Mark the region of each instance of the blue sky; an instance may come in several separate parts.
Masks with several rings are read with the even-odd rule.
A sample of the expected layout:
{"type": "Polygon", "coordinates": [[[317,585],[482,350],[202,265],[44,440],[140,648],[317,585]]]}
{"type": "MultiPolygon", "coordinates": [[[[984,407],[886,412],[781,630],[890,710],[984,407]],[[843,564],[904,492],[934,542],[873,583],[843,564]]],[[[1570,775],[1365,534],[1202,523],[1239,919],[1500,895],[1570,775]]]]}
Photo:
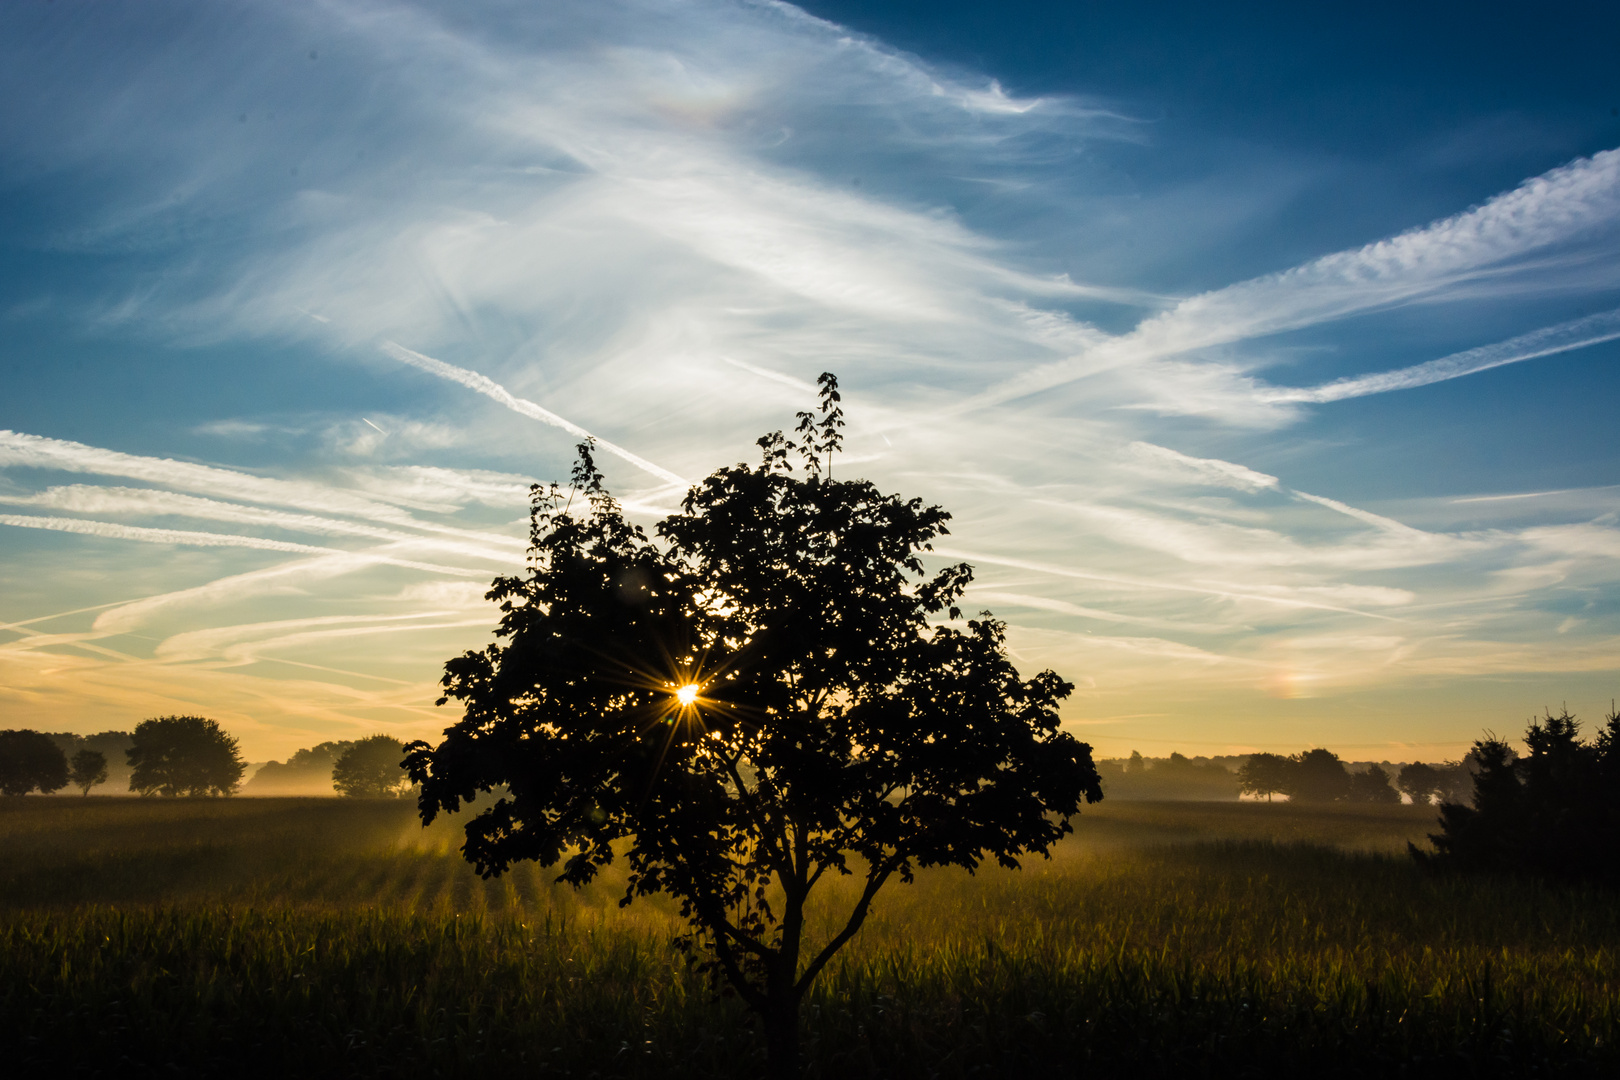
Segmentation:
{"type": "Polygon", "coordinates": [[[753,453],[753,439],[810,403],[819,371],[839,372],[852,425],[846,467],[956,513],[949,551],[980,568],[975,602],[1009,621],[1016,659],[1077,681],[1065,720],[1104,754],[1329,747],[1354,757],[1453,757],[1486,727],[1509,733],[1546,704],[1597,719],[1620,685],[1620,453],[1612,418],[1620,377],[1620,73],[1610,54],[1620,17],[1598,4],[1496,9],[1378,4],[1314,14],[1289,5],[639,2],[619,3],[262,3],[6,6],[0,17],[0,725],[93,731],[175,711],[219,717],[259,759],[332,737],[433,735],[450,719],[431,705],[442,660],[489,637],[485,582],[521,564],[526,485],[563,476],[581,431],[608,443],[610,480],[643,521],[672,508],[684,482],[753,453]]]}

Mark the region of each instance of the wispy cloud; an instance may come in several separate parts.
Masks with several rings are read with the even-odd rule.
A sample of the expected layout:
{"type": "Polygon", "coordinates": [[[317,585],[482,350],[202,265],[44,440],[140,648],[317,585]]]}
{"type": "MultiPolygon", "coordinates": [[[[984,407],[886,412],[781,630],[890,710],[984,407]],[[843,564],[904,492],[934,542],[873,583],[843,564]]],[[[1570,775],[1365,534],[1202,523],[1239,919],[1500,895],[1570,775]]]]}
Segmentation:
{"type": "Polygon", "coordinates": [[[528,400],[515,397],[494,381],[478,373],[446,363],[405,348],[393,342],[385,342],[382,347],[385,352],[404,363],[474,390],[496,401],[515,412],[549,425],[560,428],[581,439],[594,439],[602,449],[675,486],[684,487],[689,483],[678,475],[650,462],[611,442],[594,436],[583,428],[528,400]]]}
{"type": "Polygon", "coordinates": [[[29,496],[0,496],[0,504],[24,505],[85,514],[116,514],[149,516],[181,516],[328,536],[359,537],[441,551],[509,566],[516,562],[518,541],[511,537],[468,531],[463,535],[483,541],[478,544],[450,539],[442,535],[426,535],[309,514],[296,514],[152,489],[76,485],[51,488],[29,496]]]}
{"type": "Polygon", "coordinates": [[[154,528],[75,518],[0,514],[0,524],[62,532],[112,539],[133,540],[148,543],[204,547],[230,547],[299,554],[352,554],[360,560],[424,571],[466,577],[487,577],[487,571],[396,558],[371,552],[351,553],[335,549],[246,535],[154,528]]]}
{"type": "Polygon", "coordinates": [[[1137,364],[1325,322],[1400,303],[1437,299],[1447,290],[1486,276],[1513,272],[1514,261],[1598,232],[1609,233],[1620,218],[1620,150],[1610,150],[1576,161],[1530,180],[1474,209],[1366,246],[1325,256],[1289,270],[1195,296],[1080,355],[1034,369],[974,397],[976,407],[1008,401],[1121,366],[1137,364]]]}

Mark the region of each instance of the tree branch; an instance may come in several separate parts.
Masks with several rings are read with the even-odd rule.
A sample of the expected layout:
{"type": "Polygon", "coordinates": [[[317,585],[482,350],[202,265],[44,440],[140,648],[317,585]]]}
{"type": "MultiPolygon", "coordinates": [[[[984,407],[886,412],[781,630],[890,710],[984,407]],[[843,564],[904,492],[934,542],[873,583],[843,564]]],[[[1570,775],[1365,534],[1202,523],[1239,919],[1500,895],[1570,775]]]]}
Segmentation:
{"type": "Polygon", "coordinates": [[[897,853],[869,873],[866,887],[843,930],[828,943],[808,966],[795,984],[794,990],[796,995],[802,996],[828,961],[859,929],[863,923],[874,897],[901,862],[901,856],[897,853]]]}

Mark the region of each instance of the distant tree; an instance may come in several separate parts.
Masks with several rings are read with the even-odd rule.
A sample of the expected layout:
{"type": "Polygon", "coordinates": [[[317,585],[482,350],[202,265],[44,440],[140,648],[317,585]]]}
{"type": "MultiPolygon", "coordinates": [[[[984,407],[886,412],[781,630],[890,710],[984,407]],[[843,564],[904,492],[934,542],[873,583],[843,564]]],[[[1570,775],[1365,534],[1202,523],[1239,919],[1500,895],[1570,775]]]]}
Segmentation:
{"type": "Polygon", "coordinates": [[[1232,800],[1238,797],[1238,780],[1236,772],[1206,758],[1190,758],[1178,752],[1172,752],[1167,759],[1146,759],[1136,752],[1133,758],[1096,763],[1104,782],[1104,789],[1111,798],[1173,800],[1232,800]]]}
{"type": "Polygon", "coordinates": [[[87,796],[91,788],[107,781],[109,773],[107,759],[101,752],[89,749],[81,749],[72,758],[68,776],[72,784],[80,788],[83,795],[87,796]]]}
{"type": "Polygon", "coordinates": [[[1419,761],[1403,766],[1395,782],[1398,789],[1409,797],[1415,805],[1428,805],[1441,796],[1445,786],[1445,782],[1440,771],[1419,761]]]}
{"type": "Polygon", "coordinates": [[[1292,759],[1273,753],[1254,753],[1238,769],[1239,790],[1243,793],[1266,797],[1269,802],[1275,794],[1287,794],[1292,788],[1292,777],[1296,764],[1292,759]]]}
{"type": "Polygon", "coordinates": [[[354,742],[336,761],[332,773],[333,787],[343,796],[365,798],[382,798],[396,796],[410,782],[401,763],[404,755],[403,743],[389,735],[378,734],[354,742]]]}
{"type": "Polygon", "coordinates": [[[238,740],[224,732],[215,720],[194,716],[170,716],[143,720],[132,733],[132,745],[127,754],[132,771],[129,789],[143,795],[178,796],[228,796],[234,793],[246,767],[238,748],[238,740]]]}
{"type": "Polygon", "coordinates": [[[1317,748],[1291,756],[1295,766],[1289,777],[1290,787],[1286,790],[1292,801],[1320,803],[1347,800],[1350,792],[1350,775],[1342,760],[1335,754],[1325,749],[1317,748]]]}
{"type": "Polygon", "coordinates": [[[1441,803],[1440,832],[1429,836],[1436,850],[1431,854],[1410,848],[1418,860],[1444,868],[1509,872],[1620,886],[1620,713],[1611,711],[1595,742],[1581,740],[1579,721],[1566,710],[1531,721],[1524,735],[1528,753],[1520,758],[1506,742],[1491,735],[1474,743],[1472,806],[1452,801],[1441,803]]]}
{"type": "Polygon", "coordinates": [[[323,793],[331,789],[333,770],[339,757],[355,744],[352,740],[325,741],[312,747],[299,749],[285,762],[275,761],[265,762],[243,785],[242,793],[248,795],[309,794],[323,793]]]}
{"type": "MultiPolygon", "coordinates": [[[[1440,790],[1437,796],[1441,802],[1466,803],[1472,796],[1476,775],[1482,767],[1476,748],[1459,760],[1442,762],[1435,767],[1440,779],[1440,790]]],[[[1514,756],[1510,749],[1510,757],[1514,756]]]]}
{"type": "Polygon", "coordinates": [[[618,856],[629,862],[627,895],[672,894],[691,930],[677,942],[762,1017],[772,1076],[797,1076],[798,1005],[824,966],[859,930],[880,887],[926,866],[978,867],[986,857],[1012,869],[1026,853],[1047,854],[1082,804],[1102,798],[1089,747],[1060,730],[1057,706],[1073,687],[1048,670],[1025,682],[1007,659],[1003,625],[988,616],[961,625],[954,605],[972,578],[967,565],[926,573],[922,558],[949,518],[943,509],[881,493],[869,482],[830,478],[841,422],[835,379],[823,375],[821,419],[801,413],[805,477],[794,476],[789,458],[798,447],[778,433],[762,438],[763,464],[720,469],[686,494],[681,511],[657,525],[658,544],[624,519],[584,444],[573,474],[575,493],[535,488],[527,576],[497,579],[488,597],[501,603],[500,644],[448,661],[443,685],[466,711],[437,747],[413,742],[407,760],[425,822],[487,790],[506,791],[467,822],[464,853],[487,877],[524,858],[564,866],[560,880],[582,885],[618,856]],[[856,901],[823,935],[805,905],[818,882],[857,874],[856,901]]]}
{"type": "Polygon", "coordinates": [[[1379,764],[1372,764],[1366,771],[1350,775],[1347,798],[1352,802],[1393,804],[1401,802],[1400,794],[1391,783],[1388,773],[1379,764]]]}
{"type": "Polygon", "coordinates": [[[68,784],[68,769],[66,757],[50,736],[29,729],[0,731],[0,795],[19,796],[36,790],[47,795],[68,784]]]}

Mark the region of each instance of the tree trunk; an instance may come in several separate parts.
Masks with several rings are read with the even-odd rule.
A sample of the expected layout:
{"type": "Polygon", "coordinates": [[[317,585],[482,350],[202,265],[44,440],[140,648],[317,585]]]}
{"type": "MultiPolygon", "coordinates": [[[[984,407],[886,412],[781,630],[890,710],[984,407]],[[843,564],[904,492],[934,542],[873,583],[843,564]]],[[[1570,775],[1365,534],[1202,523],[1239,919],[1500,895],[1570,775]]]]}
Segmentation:
{"type": "Polygon", "coordinates": [[[798,1014],[797,1000],[790,994],[779,997],[773,996],[767,1000],[763,1016],[767,1045],[767,1076],[772,1080],[797,1080],[799,1075],[798,1014]]]}

